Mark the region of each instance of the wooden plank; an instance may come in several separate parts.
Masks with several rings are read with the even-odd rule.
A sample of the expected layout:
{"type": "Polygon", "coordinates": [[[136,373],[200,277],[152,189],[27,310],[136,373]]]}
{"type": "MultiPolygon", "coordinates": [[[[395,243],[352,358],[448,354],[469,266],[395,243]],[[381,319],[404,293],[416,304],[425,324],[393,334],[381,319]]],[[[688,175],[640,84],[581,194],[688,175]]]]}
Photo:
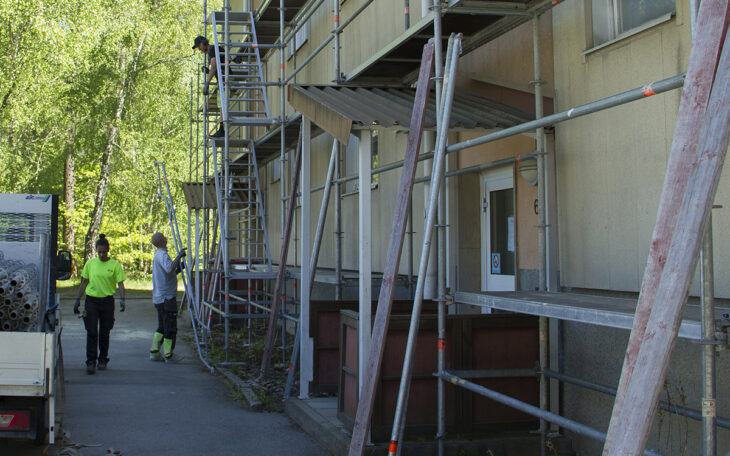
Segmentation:
{"type": "Polygon", "coordinates": [[[295,164],[292,176],[285,223],[284,236],[280,252],[279,265],[276,278],[273,295],[265,345],[262,357],[262,362],[260,370],[261,377],[267,377],[270,365],[271,356],[275,340],[277,328],[276,324],[280,308],[281,293],[284,281],[292,223],[296,205],[296,196],[299,180],[299,171],[301,166],[302,150],[302,133],[300,128],[299,137],[296,152],[295,164]]]}
{"type": "Polygon", "coordinates": [[[412,193],[420,144],[431,81],[434,47],[429,43],[424,47],[410,127],[402,175],[397,198],[391,237],[389,244],[372,335],[366,371],[360,374],[363,379],[349,453],[350,456],[362,456],[365,449],[382,360],[398,269],[403,243],[410,200],[412,193]]]}
{"type": "Polygon", "coordinates": [[[706,109],[721,47],[728,21],[728,0],[706,0],[701,3],[686,79],[683,90],[666,174],[648,258],[629,342],[627,348],[607,439],[606,448],[610,448],[612,444],[614,421],[621,413],[626,391],[631,378],[650,314],[656,300],[656,294],[675,227],[678,213],[690,174],[695,166],[698,135],[706,109]]]}
{"type": "Polygon", "coordinates": [[[697,165],[690,177],[677,218],[677,222],[668,252],[665,266],[656,291],[656,301],[662,304],[653,308],[639,350],[634,370],[625,393],[625,403],[632,406],[622,408],[620,415],[612,417],[612,423],[603,454],[633,455],[642,453],[650,432],[658,398],[664,384],[673,346],[676,340],[682,313],[687,300],[689,289],[696,267],[708,218],[716,192],[730,139],[730,105],[727,101],[730,96],[730,35],[725,42],[705,117],[699,136],[701,142],[697,155],[697,165]]]}
{"type": "Polygon", "coordinates": [[[335,138],[342,144],[346,146],[349,141],[349,137],[352,126],[352,120],[340,113],[330,106],[320,103],[308,96],[305,89],[297,86],[289,86],[289,103],[298,111],[335,138]]]}

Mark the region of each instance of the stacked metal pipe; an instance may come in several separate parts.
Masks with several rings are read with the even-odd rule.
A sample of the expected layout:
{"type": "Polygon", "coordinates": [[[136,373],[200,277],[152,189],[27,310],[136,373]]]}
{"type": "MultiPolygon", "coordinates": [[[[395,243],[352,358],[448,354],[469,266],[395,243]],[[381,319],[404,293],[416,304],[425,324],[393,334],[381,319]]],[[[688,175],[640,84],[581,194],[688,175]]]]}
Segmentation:
{"type": "Polygon", "coordinates": [[[5,260],[2,251],[0,251],[0,331],[27,331],[33,328],[38,319],[39,306],[38,271],[35,265],[15,260],[5,260]]]}

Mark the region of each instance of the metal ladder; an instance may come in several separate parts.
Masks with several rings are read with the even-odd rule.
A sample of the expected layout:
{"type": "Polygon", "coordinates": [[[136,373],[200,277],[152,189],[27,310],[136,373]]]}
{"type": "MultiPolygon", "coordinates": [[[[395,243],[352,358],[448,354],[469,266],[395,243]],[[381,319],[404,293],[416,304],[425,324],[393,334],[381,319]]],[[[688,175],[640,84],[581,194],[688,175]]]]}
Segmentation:
{"type": "MultiPolygon", "coordinates": [[[[224,139],[213,140],[216,194],[221,205],[227,200],[229,209],[219,211],[220,225],[224,230],[228,248],[228,261],[238,266],[238,270],[268,272],[272,271],[272,265],[258,171],[253,140],[228,140],[228,157],[224,152],[224,139]]],[[[244,278],[246,276],[232,271],[231,278],[244,278]]]]}
{"type": "MultiPolygon", "coordinates": [[[[201,313],[200,305],[196,301],[192,286],[190,275],[190,269],[186,262],[182,269],[182,278],[185,292],[183,302],[187,301],[189,310],[191,317],[191,323],[199,357],[204,364],[213,372],[213,368],[208,364],[203,353],[206,342],[199,337],[199,330],[202,325],[200,318],[201,313]]],[[[183,247],[183,244],[179,229],[174,205],[164,163],[159,161],[155,161],[155,166],[157,170],[159,191],[158,196],[165,201],[174,243],[176,250],[180,251],[183,247]],[[164,192],[163,190],[163,180],[165,187],[164,192]]]]}
{"type": "Polygon", "coordinates": [[[217,66],[218,98],[222,120],[228,121],[231,126],[255,126],[276,124],[279,119],[271,119],[266,90],[269,83],[264,82],[261,59],[252,12],[244,11],[231,12],[217,11],[212,14],[212,20],[217,66]],[[225,50],[228,45],[229,52],[225,63],[221,57],[221,47],[225,50]],[[226,64],[229,72],[226,77],[226,64]],[[228,41],[225,40],[228,33],[228,41]]]}

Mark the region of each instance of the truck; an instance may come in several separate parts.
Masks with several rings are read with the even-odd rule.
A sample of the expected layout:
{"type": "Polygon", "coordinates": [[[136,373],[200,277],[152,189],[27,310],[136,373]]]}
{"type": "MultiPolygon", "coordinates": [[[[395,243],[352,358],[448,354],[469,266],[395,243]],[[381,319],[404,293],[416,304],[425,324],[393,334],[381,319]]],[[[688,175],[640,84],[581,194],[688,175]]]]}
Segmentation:
{"type": "Polygon", "coordinates": [[[59,434],[62,423],[63,393],[63,360],[61,338],[60,296],[56,292],[56,280],[68,279],[71,274],[72,260],[68,251],[57,252],[58,200],[57,195],[14,194],[0,194],[0,439],[30,439],[39,444],[53,444],[59,434]]]}

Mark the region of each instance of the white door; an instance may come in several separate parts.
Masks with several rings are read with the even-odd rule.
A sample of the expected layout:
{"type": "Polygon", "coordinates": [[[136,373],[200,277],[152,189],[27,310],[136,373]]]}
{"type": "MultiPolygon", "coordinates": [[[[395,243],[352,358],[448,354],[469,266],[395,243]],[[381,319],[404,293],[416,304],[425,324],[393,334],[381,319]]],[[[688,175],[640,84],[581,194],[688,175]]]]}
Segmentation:
{"type": "Polygon", "coordinates": [[[481,239],[482,291],[515,291],[516,255],[515,210],[513,172],[512,166],[488,171],[481,176],[481,239]]]}

